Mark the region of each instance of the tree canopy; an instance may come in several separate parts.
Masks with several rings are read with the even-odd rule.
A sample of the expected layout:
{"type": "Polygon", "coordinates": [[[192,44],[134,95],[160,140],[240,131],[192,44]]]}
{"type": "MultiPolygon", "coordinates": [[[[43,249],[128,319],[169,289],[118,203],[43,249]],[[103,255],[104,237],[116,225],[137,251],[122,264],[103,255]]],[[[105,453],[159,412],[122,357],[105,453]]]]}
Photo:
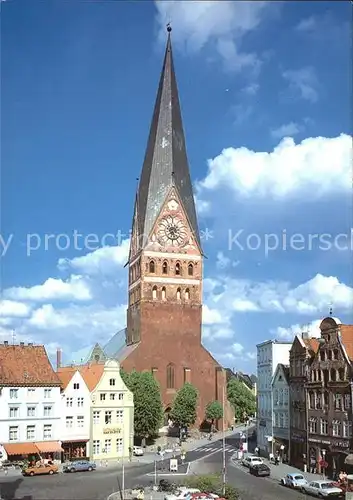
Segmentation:
{"type": "Polygon", "coordinates": [[[163,407],[161,397],[160,388],[158,383],[152,373],[148,372],[140,372],[134,371],[127,373],[121,370],[121,375],[127,387],[132,391],[134,398],[134,434],[142,438],[157,435],[162,423],[163,417],[163,407]]]}
{"type": "Polygon", "coordinates": [[[206,407],[205,414],[206,419],[211,421],[214,422],[214,420],[218,420],[222,418],[223,418],[223,407],[221,403],[219,401],[215,400],[216,401],[209,402],[206,407]]]}
{"type": "Polygon", "coordinates": [[[244,420],[251,415],[254,415],[256,411],[256,398],[253,392],[249,389],[244,386],[244,384],[235,377],[232,377],[229,381],[227,385],[227,394],[229,402],[231,403],[234,409],[235,415],[236,420],[244,420]]]}
{"type": "Polygon", "coordinates": [[[174,424],[183,427],[183,426],[187,427],[195,423],[197,414],[197,407],[198,393],[196,389],[193,385],[189,383],[185,383],[184,385],[177,393],[172,406],[171,417],[174,424]]]}
{"type": "MultiPolygon", "coordinates": [[[[221,497],[223,497],[223,483],[222,478],[220,474],[205,474],[207,475],[194,476],[192,475],[186,478],[185,482],[188,487],[192,488],[196,488],[201,491],[205,491],[211,493],[216,494],[221,497]]],[[[240,499],[239,492],[231,485],[227,483],[225,486],[225,493],[224,498],[227,500],[236,500],[240,499]]]]}

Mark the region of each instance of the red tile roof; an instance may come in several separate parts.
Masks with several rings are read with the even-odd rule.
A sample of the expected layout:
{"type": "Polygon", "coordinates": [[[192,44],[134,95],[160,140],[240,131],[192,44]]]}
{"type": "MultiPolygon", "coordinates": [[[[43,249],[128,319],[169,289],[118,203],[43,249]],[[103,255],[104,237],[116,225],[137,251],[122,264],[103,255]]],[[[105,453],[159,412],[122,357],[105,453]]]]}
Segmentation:
{"type": "Polygon", "coordinates": [[[307,348],[314,352],[315,354],[318,350],[319,346],[319,342],[317,338],[305,338],[303,340],[307,348]]]}
{"type": "Polygon", "coordinates": [[[23,345],[25,344],[16,345],[4,344],[0,344],[0,385],[5,386],[60,386],[60,381],[57,375],[53,369],[49,360],[44,345],[23,345]]]}
{"type": "Polygon", "coordinates": [[[353,325],[340,325],[341,339],[349,358],[353,361],[353,325]]]}
{"type": "Polygon", "coordinates": [[[79,371],[89,390],[91,392],[94,390],[100,379],[103,373],[104,369],[104,363],[96,363],[94,364],[90,364],[73,366],[63,367],[58,370],[58,375],[62,383],[62,388],[65,389],[76,371],[79,371]]]}

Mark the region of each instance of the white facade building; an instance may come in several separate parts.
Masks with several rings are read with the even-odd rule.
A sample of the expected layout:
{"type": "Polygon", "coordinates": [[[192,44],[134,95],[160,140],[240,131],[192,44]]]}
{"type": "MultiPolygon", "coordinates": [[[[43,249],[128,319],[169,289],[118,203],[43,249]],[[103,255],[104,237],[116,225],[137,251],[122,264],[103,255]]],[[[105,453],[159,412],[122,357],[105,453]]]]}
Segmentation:
{"type": "Polygon", "coordinates": [[[289,364],[289,353],[292,343],[290,342],[282,342],[275,340],[270,340],[257,345],[257,377],[258,381],[257,390],[257,444],[260,449],[260,453],[267,455],[272,451],[273,433],[273,414],[272,385],[273,377],[278,364],[281,363],[287,365],[289,364]]]}
{"type": "Polygon", "coordinates": [[[10,345],[6,342],[0,346],[0,460],[24,458],[39,455],[44,458],[49,455],[54,459],[60,458],[61,449],[60,442],[60,425],[61,405],[60,382],[49,362],[44,346],[34,346],[30,344],[10,345]]]}
{"type": "MultiPolygon", "coordinates": [[[[64,450],[64,459],[67,460],[74,456],[79,457],[84,457],[89,456],[90,422],[90,409],[91,403],[90,392],[80,372],[77,370],[69,375],[67,385],[63,384],[63,391],[61,395],[61,421],[60,432],[63,450],[64,450]]],[[[65,376],[59,378],[65,379],[65,376]]],[[[59,377],[61,372],[59,371],[59,377]]]]}
{"type": "Polygon", "coordinates": [[[289,392],[289,365],[278,364],[273,377],[272,386],[273,416],[273,427],[274,447],[274,451],[279,451],[283,457],[288,455],[289,450],[290,430],[289,392]]]}

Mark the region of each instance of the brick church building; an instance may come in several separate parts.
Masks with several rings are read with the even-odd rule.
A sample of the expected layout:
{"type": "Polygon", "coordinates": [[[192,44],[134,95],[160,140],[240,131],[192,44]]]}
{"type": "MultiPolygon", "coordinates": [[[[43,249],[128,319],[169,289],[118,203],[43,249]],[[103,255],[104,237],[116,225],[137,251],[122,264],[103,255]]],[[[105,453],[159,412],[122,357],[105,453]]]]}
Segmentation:
{"type": "MultiPolygon", "coordinates": [[[[177,391],[186,382],[190,382],[199,390],[198,425],[204,420],[206,404],[214,400],[222,401],[225,384],[225,374],[223,369],[201,343],[202,309],[203,257],[188,162],[176,79],[173,62],[170,32],[168,27],[168,37],[163,66],[143,165],[135,200],[129,258],[127,265],[129,273],[128,292],[127,328],[114,336],[104,349],[105,356],[117,358],[125,370],[152,371],[161,385],[163,402],[167,417],[177,391]]],[[[230,406],[226,400],[225,424],[230,426],[234,421],[230,406]]]]}

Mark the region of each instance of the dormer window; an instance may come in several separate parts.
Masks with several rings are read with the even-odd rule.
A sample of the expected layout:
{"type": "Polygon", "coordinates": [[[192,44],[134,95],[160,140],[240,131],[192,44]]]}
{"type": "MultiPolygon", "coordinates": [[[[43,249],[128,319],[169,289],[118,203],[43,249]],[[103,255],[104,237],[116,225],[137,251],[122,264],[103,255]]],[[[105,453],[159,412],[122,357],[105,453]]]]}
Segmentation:
{"type": "Polygon", "coordinates": [[[151,273],[155,273],[155,263],[152,259],[149,263],[149,272],[151,273]]]}
{"type": "Polygon", "coordinates": [[[177,275],[181,275],[181,268],[180,263],[176,263],[175,270],[175,274],[177,275]]]}
{"type": "Polygon", "coordinates": [[[164,274],[168,274],[168,266],[167,262],[163,262],[162,269],[162,273],[164,274]]]}
{"type": "Polygon", "coordinates": [[[193,269],[193,264],[190,263],[188,266],[188,274],[189,276],[193,276],[194,268],[193,269]]]}

